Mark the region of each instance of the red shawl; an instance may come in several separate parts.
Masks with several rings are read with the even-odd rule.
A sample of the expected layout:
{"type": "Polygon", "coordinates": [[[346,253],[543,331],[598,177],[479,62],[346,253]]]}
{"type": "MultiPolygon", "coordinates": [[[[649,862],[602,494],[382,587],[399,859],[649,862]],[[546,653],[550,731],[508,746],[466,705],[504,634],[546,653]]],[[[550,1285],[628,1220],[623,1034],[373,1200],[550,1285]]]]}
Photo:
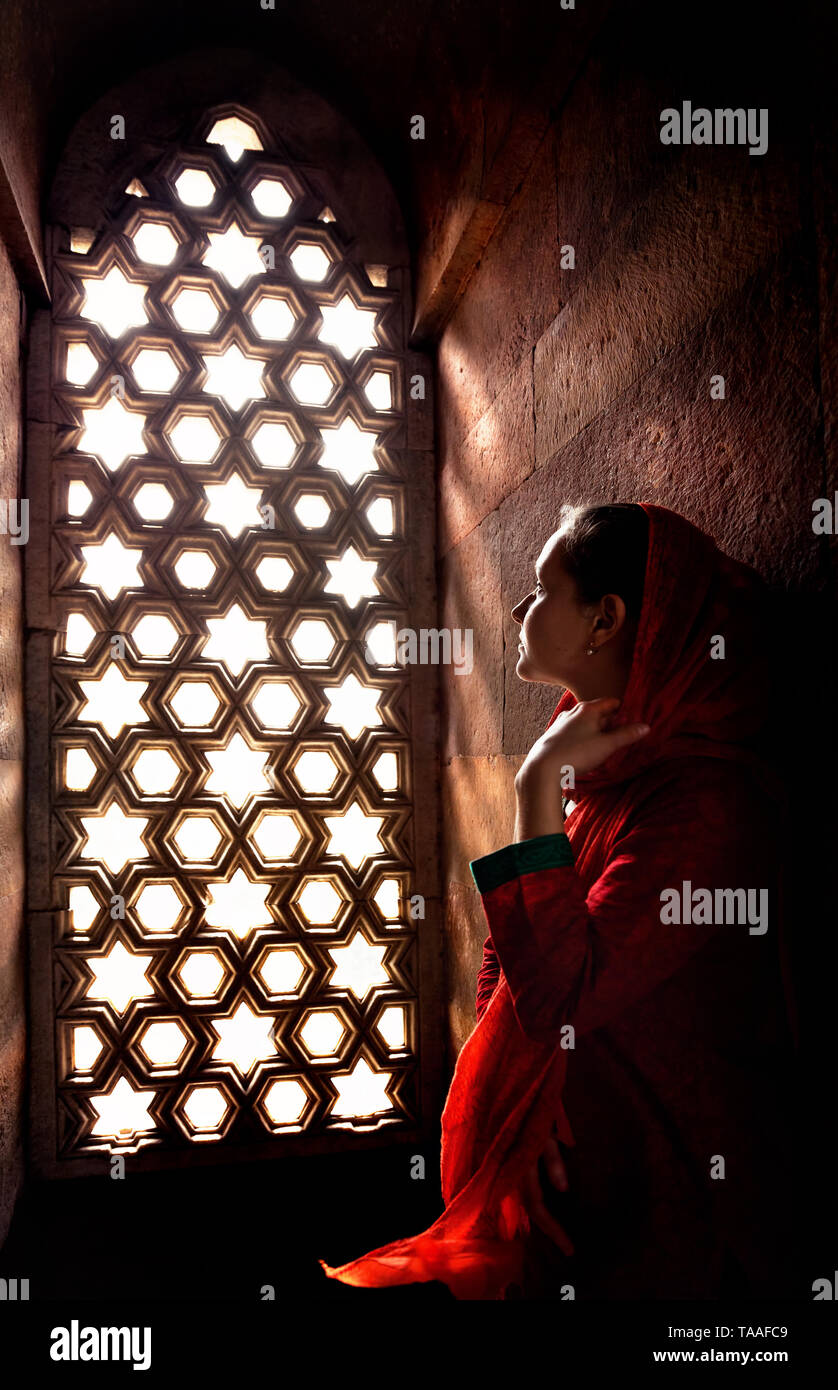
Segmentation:
{"type": "MultiPolygon", "coordinates": [[[[619,713],[620,722],[646,721],[652,729],[645,739],[620,750],[590,774],[580,775],[571,798],[578,802],[588,791],[626,782],[655,763],[688,754],[743,762],[759,780],[765,794],[782,802],[781,786],[760,755],[760,735],[770,708],[769,649],[764,586],[754,570],[721,553],[711,538],[668,508],[643,504],[649,519],[649,544],[642,606],[628,683],[619,713]],[[712,657],[722,638],[725,656],[712,657]]],[[[442,1117],[441,1172],[444,1212],[427,1231],[380,1247],[338,1268],[319,1261],[327,1276],[362,1287],[440,1280],[460,1299],[500,1298],[507,1285],[520,1279],[529,1218],[517,1191],[524,1175],[538,1160],[552,1132],[567,1145],[575,1142],[561,1102],[569,1053],[554,1040],[539,1043],[524,1035],[516,1017],[506,978],[502,972],[489,1004],[459,1054],[442,1117]]],[[[547,726],[577,703],[571,692],[565,690],[547,726]]],[[[602,836],[614,834],[614,824],[603,823],[602,836]]],[[[573,818],[567,835],[573,845],[573,818]]]]}

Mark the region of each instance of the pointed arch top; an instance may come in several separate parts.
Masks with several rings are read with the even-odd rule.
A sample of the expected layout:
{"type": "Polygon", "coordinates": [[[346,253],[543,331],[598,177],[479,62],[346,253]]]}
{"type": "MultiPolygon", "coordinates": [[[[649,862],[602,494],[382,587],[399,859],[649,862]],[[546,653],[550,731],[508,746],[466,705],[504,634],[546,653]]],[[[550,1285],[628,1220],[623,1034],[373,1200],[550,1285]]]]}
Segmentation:
{"type": "Polygon", "coordinates": [[[225,119],[250,125],[266,153],[300,166],[323,197],[324,219],[340,221],[353,240],[357,260],[408,270],[409,252],[403,216],[395,191],[372,150],[351,123],[332,104],[285,69],[248,50],[206,48],[142,69],[104,93],[73,125],[57,161],[46,208],[48,223],[65,227],[81,226],[99,230],[105,212],[134,179],[142,184],[142,169],[155,164],[174,143],[205,144],[214,124],[225,119]],[[110,134],[114,118],[122,117],[122,133],[110,134]]]}

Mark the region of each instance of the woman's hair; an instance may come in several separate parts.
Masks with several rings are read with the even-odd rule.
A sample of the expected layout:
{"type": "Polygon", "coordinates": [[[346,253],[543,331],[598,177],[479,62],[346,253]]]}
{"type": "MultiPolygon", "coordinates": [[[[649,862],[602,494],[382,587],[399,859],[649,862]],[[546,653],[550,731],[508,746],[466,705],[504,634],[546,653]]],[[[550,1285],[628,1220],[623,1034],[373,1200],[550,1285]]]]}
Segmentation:
{"type": "Polygon", "coordinates": [[[594,604],[606,593],[618,594],[624,600],[629,620],[638,620],[641,611],[648,546],[649,521],[643,508],[635,504],[581,505],[563,504],[559,513],[565,568],[574,580],[582,604],[594,604]]]}

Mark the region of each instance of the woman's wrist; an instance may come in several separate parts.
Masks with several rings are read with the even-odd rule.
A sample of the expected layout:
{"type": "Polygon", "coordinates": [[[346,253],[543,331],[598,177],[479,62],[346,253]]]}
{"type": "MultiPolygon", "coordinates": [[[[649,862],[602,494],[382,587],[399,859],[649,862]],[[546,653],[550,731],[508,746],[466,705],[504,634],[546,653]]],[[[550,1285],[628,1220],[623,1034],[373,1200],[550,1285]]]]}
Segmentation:
{"type": "Polygon", "coordinates": [[[553,768],[551,775],[540,775],[537,768],[530,768],[523,774],[519,773],[515,780],[517,807],[515,831],[515,838],[519,841],[547,834],[564,834],[563,796],[561,786],[553,768]]]}

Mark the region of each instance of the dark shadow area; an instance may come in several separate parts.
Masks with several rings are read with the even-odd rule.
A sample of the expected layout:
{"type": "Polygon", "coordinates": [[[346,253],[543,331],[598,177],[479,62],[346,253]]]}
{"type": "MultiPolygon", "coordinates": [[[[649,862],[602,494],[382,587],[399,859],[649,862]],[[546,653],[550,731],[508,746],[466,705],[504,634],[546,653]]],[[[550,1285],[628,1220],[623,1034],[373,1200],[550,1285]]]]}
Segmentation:
{"type": "Polygon", "coordinates": [[[322,1156],[185,1172],[131,1175],[129,1165],[125,1180],[103,1178],[28,1184],[18,1203],[10,1233],[0,1257],[0,1276],[30,1279],[31,1299],[206,1301],[260,1301],[265,1284],[273,1287],[275,1300],[379,1296],[455,1302],[445,1285],[435,1282],[379,1290],[357,1289],[325,1276],[318,1263],[320,1257],[333,1266],[351,1260],[382,1244],[428,1226],[442,1210],[437,1170],[421,1181],[410,1178],[411,1153],[395,1148],[385,1154],[322,1156]]]}

